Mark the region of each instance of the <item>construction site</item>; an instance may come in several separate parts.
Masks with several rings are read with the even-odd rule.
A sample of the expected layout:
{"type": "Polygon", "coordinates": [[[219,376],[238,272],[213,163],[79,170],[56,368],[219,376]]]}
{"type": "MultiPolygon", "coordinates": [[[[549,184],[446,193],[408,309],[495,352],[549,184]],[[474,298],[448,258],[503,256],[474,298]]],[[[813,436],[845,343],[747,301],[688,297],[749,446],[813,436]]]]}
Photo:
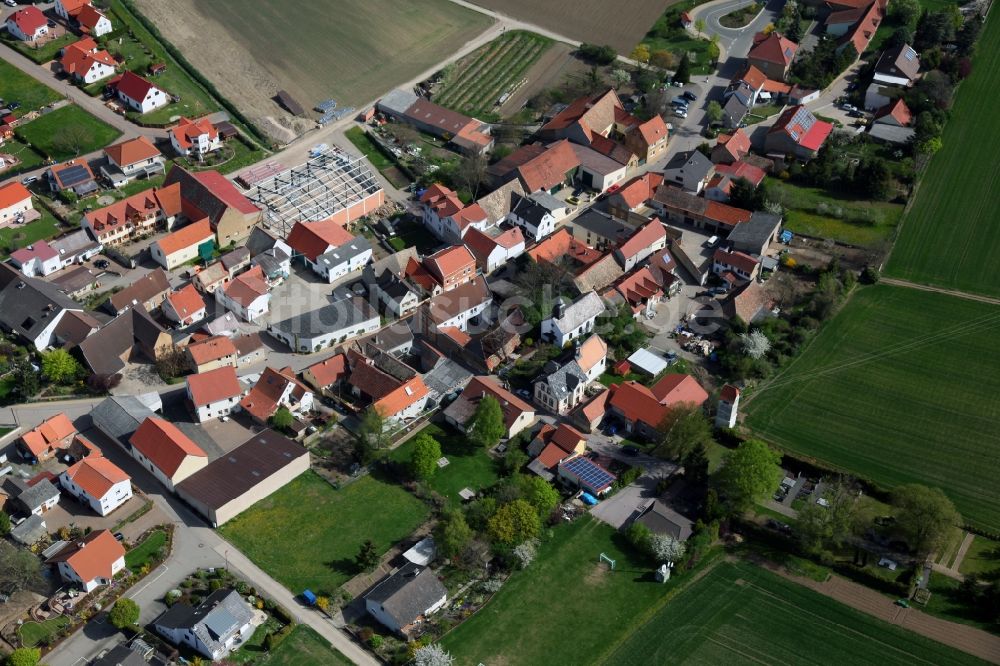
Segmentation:
{"type": "Polygon", "coordinates": [[[362,158],[350,154],[338,148],[325,146],[313,150],[304,164],[272,173],[261,179],[248,178],[246,196],[264,211],[262,219],[264,226],[282,237],[286,237],[296,222],[331,220],[345,226],[379,208],[384,203],[384,191],[362,158]]]}

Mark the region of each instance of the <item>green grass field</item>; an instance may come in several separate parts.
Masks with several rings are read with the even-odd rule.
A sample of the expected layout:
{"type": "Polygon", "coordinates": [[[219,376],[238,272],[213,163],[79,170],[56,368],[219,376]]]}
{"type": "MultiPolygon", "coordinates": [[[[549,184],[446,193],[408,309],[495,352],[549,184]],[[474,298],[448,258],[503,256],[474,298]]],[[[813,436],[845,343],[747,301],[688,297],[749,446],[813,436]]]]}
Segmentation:
{"type": "Polygon", "coordinates": [[[533,33],[522,31],[510,31],[474,52],[447,69],[443,86],[434,96],[434,102],[465,114],[480,118],[497,115],[495,104],[504,93],[511,91],[525,73],[552,44],[551,40],[533,33]]]}
{"type": "Polygon", "coordinates": [[[993,113],[995,92],[1000,82],[1000,20],[993,18],[988,20],[978,45],[971,75],[960,86],[952,114],[943,134],[943,148],[933,158],[923,177],[915,200],[904,221],[898,240],[887,265],[887,273],[895,277],[933,285],[996,296],[1000,295],[1000,276],[995,269],[995,259],[1000,253],[1000,226],[997,222],[996,192],[1000,190],[1000,176],[993,147],[1000,141],[1000,126],[981,120],[993,113]]]}
{"type": "Polygon", "coordinates": [[[995,489],[1000,469],[1000,447],[996,435],[996,415],[1000,409],[1000,360],[993,348],[1000,330],[1000,307],[912,289],[880,285],[859,290],[791,365],[751,396],[746,406],[749,427],[756,433],[796,455],[808,457],[886,486],[915,482],[942,487],[968,522],[994,530],[1000,529],[1000,498],[995,489]]]}
{"type": "Polygon", "coordinates": [[[978,659],[865,614],[751,564],[724,562],[669,602],[654,618],[641,627],[603,663],[610,665],[643,664],[849,664],[979,664],[978,659]]]}
{"type": "Polygon", "coordinates": [[[976,573],[985,575],[992,579],[1000,576],[1000,543],[976,535],[961,563],[959,569],[961,573],[966,574],[976,573]]]}
{"type": "Polygon", "coordinates": [[[61,630],[70,624],[70,618],[65,616],[59,616],[40,622],[30,621],[22,625],[19,630],[19,634],[25,647],[33,647],[53,637],[61,630]]]}
{"type": "Polygon", "coordinates": [[[838,196],[821,188],[807,187],[768,177],[767,184],[770,194],[786,208],[784,226],[793,232],[823,239],[831,239],[857,246],[871,247],[888,241],[902,216],[903,206],[899,204],[858,200],[838,196]],[[870,216],[871,222],[855,221],[870,216]],[[840,209],[840,217],[834,217],[836,207],[840,209]]]}
{"type": "Polygon", "coordinates": [[[411,533],[427,518],[429,511],[426,505],[402,488],[367,476],[337,490],[313,472],[307,472],[222,527],[219,532],[263,569],[296,594],[307,588],[319,595],[328,595],[356,574],[354,559],[365,539],[372,539],[382,552],[411,533]]]}
{"type": "Polygon", "coordinates": [[[42,213],[42,217],[36,221],[23,225],[8,226],[0,230],[0,259],[6,258],[13,251],[27,246],[39,240],[48,239],[58,235],[62,230],[57,219],[47,210],[40,207],[36,208],[42,213]]]}
{"type": "Polygon", "coordinates": [[[79,37],[73,33],[69,32],[58,38],[47,42],[37,48],[27,44],[10,35],[7,31],[1,31],[0,40],[10,47],[38,64],[46,63],[58,57],[61,50],[65,47],[77,41],[79,37]]]}
{"type": "Polygon", "coordinates": [[[669,3],[665,12],[660,16],[641,41],[652,52],[663,50],[671,52],[678,61],[685,52],[693,55],[691,71],[692,75],[711,73],[715,68],[709,61],[707,53],[709,42],[707,36],[703,39],[692,36],[680,24],[680,14],[702,3],[698,0],[688,0],[677,4],[669,3]]]}
{"type": "Polygon", "coordinates": [[[29,111],[35,110],[61,99],[60,95],[49,87],[42,84],[5,61],[0,61],[0,98],[6,103],[17,101],[22,106],[14,112],[15,116],[20,116],[29,111]]]}
{"type": "Polygon", "coordinates": [[[151,533],[140,543],[131,550],[126,553],[125,561],[128,568],[134,572],[138,571],[145,565],[151,563],[157,553],[166,546],[167,540],[167,536],[165,532],[159,530],[151,533]]]}
{"type": "MultiPolygon", "coordinates": [[[[443,455],[449,459],[449,466],[437,469],[435,474],[428,482],[429,487],[447,498],[453,506],[460,506],[462,501],[458,494],[461,489],[470,487],[478,492],[495,484],[499,479],[495,462],[486,451],[471,444],[465,436],[450,429],[446,430],[432,423],[421,431],[435,438],[441,445],[443,455]]],[[[414,441],[412,439],[392,452],[391,459],[407,464],[412,455],[414,441]]]]}
{"type": "Polygon", "coordinates": [[[88,113],[74,103],[55,110],[16,128],[15,133],[23,141],[29,144],[39,152],[57,161],[62,161],[98,150],[112,143],[121,135],[119,131],[88,113]]]}
{"type": "Polygon", "coordinates": [[[475,615],[443,638],[442,644],[456,658],[456,664],[516,665],[596,663],[599,656],[621,640],[656,611],[666,592],[690,575],[677,576],[666,586],[655,583],[651,566],[636,560],[632,550],[611,527],[589,518],[552,528],[552,537],[540,547],[538,556],[526,571],[515,573],[493,599],[475,615]],[[616,572],[610,572],[597,559],[602,552],[616,560],[616,572]]]}

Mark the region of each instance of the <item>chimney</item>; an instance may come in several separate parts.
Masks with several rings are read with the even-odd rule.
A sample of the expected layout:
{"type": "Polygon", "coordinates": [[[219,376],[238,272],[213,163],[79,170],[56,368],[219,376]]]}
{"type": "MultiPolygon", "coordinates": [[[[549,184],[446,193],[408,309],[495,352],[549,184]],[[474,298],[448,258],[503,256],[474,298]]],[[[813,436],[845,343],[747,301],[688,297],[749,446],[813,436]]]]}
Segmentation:
{"type": "Polygon", "coordinates": [[[566,307],[565,300],[561,297],[557,299],[553,309],[554,318],[558,319],[562,319],[564,315],[566,307]]]}

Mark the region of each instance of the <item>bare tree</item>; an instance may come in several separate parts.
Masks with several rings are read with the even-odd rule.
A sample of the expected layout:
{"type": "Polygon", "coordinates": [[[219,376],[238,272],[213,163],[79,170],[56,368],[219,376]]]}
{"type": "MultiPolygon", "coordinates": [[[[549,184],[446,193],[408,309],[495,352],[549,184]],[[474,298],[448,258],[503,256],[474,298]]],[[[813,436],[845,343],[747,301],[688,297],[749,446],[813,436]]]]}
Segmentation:
{"type": "Polygon", "coordinates": [[[480,153],[466,156],[462,159],[455,173],[455,178],[458,184],[463,188],[467,189],[472,195],[474,199],[478,199],[480,187],[487,181],[487,172],[488,162],[486,157],[480,153]]]}
{"type": "Polygon", "coordinates": [[[42,579],[39,559],[29,551],[21,549],[6,541],[0,541],[0,584],[11,587],[17,590],[21,590],[42,584],[42,579]]]}
{"type": "Polygon", "coordinates": [[[59,128],[54,134],[52,138],[52,143],[53,147],[62,152],[79,155],[85,146],[90,145],[93,141],[93,133],[87,128],[81,125],[75,124],[68,124],[59,128]]]}

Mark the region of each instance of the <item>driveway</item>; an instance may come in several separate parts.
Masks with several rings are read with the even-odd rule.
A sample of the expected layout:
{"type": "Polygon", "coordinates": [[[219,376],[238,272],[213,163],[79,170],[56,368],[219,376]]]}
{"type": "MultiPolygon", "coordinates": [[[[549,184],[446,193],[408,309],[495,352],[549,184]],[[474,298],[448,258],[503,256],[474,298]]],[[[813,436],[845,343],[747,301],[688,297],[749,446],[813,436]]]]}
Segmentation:
{"type": "Polygon", "coordinates": [[[591,511],[591,515],[616,529],[620,529],[628,524],[641,513],[640,507],[644,507],[656,498],[656,478],[646,475],[627,487],[621,489],[611,497],[600,502],[591,511]]]}
{"type": "Polygon", "coordinates": [[[640,466],[648,476],[663,477],[673,474],[677,468],[676,464],[645,453],[639,453],[635,455],[628,455],[623,452],[620,444],[621,438],[610,437],[599,432],[587,434],[587,447],[603,456],[611,458],[630,466],[640,466]]]}

